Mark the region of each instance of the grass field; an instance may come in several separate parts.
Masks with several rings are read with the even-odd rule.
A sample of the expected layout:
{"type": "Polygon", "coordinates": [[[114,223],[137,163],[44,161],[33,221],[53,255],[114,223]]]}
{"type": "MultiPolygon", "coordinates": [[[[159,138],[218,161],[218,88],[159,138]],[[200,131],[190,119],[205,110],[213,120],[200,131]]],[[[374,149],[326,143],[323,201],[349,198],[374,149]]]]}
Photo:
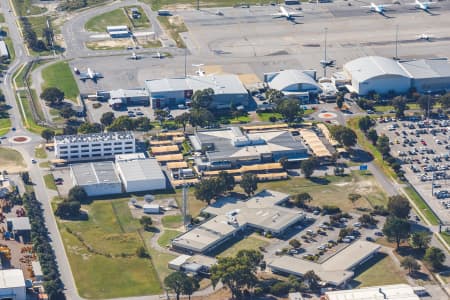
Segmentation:
{"type": "Polygon", "coordinates": [[[265,247],[269,245],[269,242],[265,240],[266,239],[262,237],[258,237],[255,233],[245,238],[244,238],[237,242],[231,245],[224,245],[227,247],[218,247],[225,250],[219,253],[218,252],[216,256],[226,257],[230,257],[234,256],[241,250],[257,250],[261,247],[265,247]]]}
{"type": "Polygon", "coordinates": [[[25,16],[43,13],[47,10],[46,9],[33,5],[32,4],[32,0],[13,0],[15,1],[10,1],[13,3],[16,14],[20,16],[25,16]]]}
{"type": "Polygon", "coordinates": [[[170,215],[162,217],[162,220],[161,220],[163,227],[168,228],[178,228],[183,225],[183,217],[180,215],[170,215]]]}
{"type": "MultiPolygon", "coordinates": [[[[194,193],[194,188],[192,187],[188,189],[188,206],[189,214],[195,218],[206,205],[206,203],[202,201],[195,198],[194,193]]],[[[173,192],[170,192],[158,194],[155,194],[156,199],[173,198],[175,199],[179,207],[181,207],[182,199],[182,193],[181,189],[177,189],[173,192]]]]}
{"type": "Polygon", "coordinates": [[[14,61],[16,57],[15,50],[13,44],[13,43],[10,37],[6,37],[4,40],[7,46],[10,57],[10,62],[12,62],[14,61]]]}
{"type": "Polygon", "coordinates": [[[174,271],[168,268],[168,263],[177,257],[176,255],[160,252],[156,250],[151,247],[151,243],[150,241],[154,234],[150,232],[144,232],[142,235],[148,250],[151,256],[153,265],[157,273],[159,281],[162,282],[166,276],[174,271]]]}
{"type": "Polygon", "coordinates": [[[449,247],[450,245],[450,233],[444,232],[440,233],[441,236],[449,247]]]}
{"type": "Polygon", "coordinates": [[[41,145],[40,145],[35,148],[35,154],[34,154],[36,158],[44,159],[47,158],[47,154],[45,148],[41,145]]]}
{"type": "Polygon", "coordinates": [[[131,21],[132,24],[135,29],[147,29],[151,28],[151,24],[146,13],[144,11],[140,6],[128,6],[124,8],[131,21]],[[136,19],[132,18],[131,13],[131,9],[136,7],[140,14],[140,18],[136,19]]]}
{"type": "Polygon", "coordinates": [[[89,219],[85,221],[73,221],[67,222],[59,221],[62,236],[76,282],[81,296],[87,298],[104,298],[127,297],[148,294],[157,294],[162,292],[161,285],[155,269],[152,263],[149,259],[138,258],[135,254],[136,249],[145,244],[139,232],[141,226],[137,219],[133,219],[127,205],[128,199],[117,199],[115,200],[99,200],[83,207],[89,215],[89,219]]]}
{"type": "Polygon", "coordinates": [[[390,257],[382,253],[378,253],[376,256],[356,269],[355,272],[355,276],[351,283],[355,287],[363,287],[393,284],[407,283],[407,281],[401,270],[397,267],[390,257]]]}
{"type": "Polygon", "coordinates": [[[40,126],[34,121],[29,101],[24,92],[19,92],[20,97],[16,96],[16,100],[20,109],[22,119],[24,122],[26,128],[30,131],[34,133],[39,134],[46,128],[41,126],[40,126]],[[22,112],[21,106],[23,107],[23,111],[22,112]]]}
{"type": "Polygon", "coordinates": [[[121,7],[112,11],[101,14],[94,17],[85,23],[85,30],[93,32],[106,32],[106,26],[128,25],[126,26],[131,27],[130,21],[121,7]]]}
{"type": "Polygon", "coordinates": [[[52,174],[48,174],[43,176],[46,188],[50,189],[51,190],[55,190],[56,192],[57,188],[54,179],[53,175],[52,174]]]}
{"type": "MultiPolygon", "coordinates": [[[[274,1],[264,0],[248,0],[244,1],[238,0],[215,0],[211,1],[200,1],[200,8],[213,7],[229,7],[241,4],[243,3],[251,5],[256,4],[268,4],[274,1]]],[[[152,6],[152,10],[157,10],[163,8],[172,8],[178,4],[185,6],[187,5],[191,7],[197,7],[197,0],[139,0],[152,6]]]]}
{"type": "Polygon", "coordinates": [[[416,205],[423,214],[432,225],[437,225],[439,224],[439,220],[437,217],[421,196],[412,188],[410,187],[405,187],[404,190],[409,197],[416,205]]]}
{"type": "Polygon", "coordinates": [[[0,23],[4,23],[5,22],[5,18],[3,14],[3,13],[0,13],[0,23]]]}
{"type": "Polygon", "coordinates": [[[189,31],[187,29],[187,28],[183,22],[179,22],[175,23],[170,21],[172,17],[162,16],[158,16],[157,18],[161,25],[169,36],[176,42],[177,47],[182,48],[186,48],[186,46],[180,36],[180,33],[189,31]]]}
{"type": "Polygon", "coordinates": [[[1,118],[0,121],[0,136],[2,136],[9,132],[9,131],[11,127],[11,120],[8,118],[1,118]]]}
{"type": "Polygon", "coordinates": [[[64,92],[66,98],[71,100],[75,102],[79,94],[79,90],[69,65],[66,61],[62,61],[50,65],[46,67],[42,70],[42,75],[44,82],[42,86],[43,90],[49,87],[55,87],[59,89],[64,92]]]}
{"type": "Polygon", "coordinates": [[[24,162],[22,155],[17,151],[12,149],[6,148],[0,148],[0,171],[6,170],[9,173],[18,173],[26,170],[26,165],[24,162]]]}
{"type": "MultiPolygon", "coordinates": [[[[363,175],[356,171],[350,176],[341,177],[337,176],[328,176],[318,181],[314,182],[315,179],[311,180],[303,178],[292,178],[288,180],[259,183],[258,190],[267,189],[271,189],[293,195],[303,192],[309,193],[313,199],[310,204],[319,206],[328,205],[335,205],[339,207],[344,211],[350,211],[358,207],[370,208],[376,205],[385,205],[387,202],[387,197],[380,187],[373,176],[369,175],[363,175]],[[352,193],[356,193],[363,196],[353,204],[347,197],[352,193]]],[[[241,192],[240,187],[238,187],[234,190],[241,192]]]]}
{"type": "Polygon", "coordinates": [[[159,237],[157,242],[161,247],[165,247],[170,244],[171,240],[175,238],[177,236],[181,234],[181,232],[180,231],[172,230],[164,230],[163,234],[159,237]]]}
{"type": "Polygon", "coordinates": [[[279,120],[283,119],[282,115],[278,113],[266,112],[262,113],[258,113],[258,118],[259,116],[260,121],[266,122],[270,122],[270,118],[273,117],[274,117],[278,120],[279,120]]]}
{"type": "Polygon", "coordinates": [[[50,164],[51,165],[49,161],[45,161],[47,162],[43,162],[39,163],[39,167],[42,168],[50,168],[50,164]]]}

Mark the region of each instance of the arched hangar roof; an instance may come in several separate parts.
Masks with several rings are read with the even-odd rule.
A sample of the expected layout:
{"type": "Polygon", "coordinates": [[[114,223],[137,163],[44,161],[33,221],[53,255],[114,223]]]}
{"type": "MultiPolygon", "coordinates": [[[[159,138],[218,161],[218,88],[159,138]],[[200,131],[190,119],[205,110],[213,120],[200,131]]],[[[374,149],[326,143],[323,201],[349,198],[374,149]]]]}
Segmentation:
{"type": "Polygon", "coordinates": [[[398,76],[402,77],[409,78],[408,74],[395,60],[388,58],[377,56],[369,56],[356,59],[349,62],[344,65],[344,69],[352,76],[352,80],[357,80],[360,82],[366,81],[373,78],[385,76],[398,76]]]}

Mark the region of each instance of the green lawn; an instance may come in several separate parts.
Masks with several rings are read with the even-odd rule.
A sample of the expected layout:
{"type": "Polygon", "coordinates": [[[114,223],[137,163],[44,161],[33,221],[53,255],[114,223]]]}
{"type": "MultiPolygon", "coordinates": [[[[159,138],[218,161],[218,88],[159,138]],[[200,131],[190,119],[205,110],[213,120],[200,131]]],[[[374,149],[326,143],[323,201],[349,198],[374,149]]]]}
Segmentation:
{"type": "Polygon", "coordinates": [[[431,209],[423,199],[414,189],[410,187],[407,187],[403,189],[409,197],[416,205],[422,213],[432,225],[437,225],[439,224],[439,220],[432,210],[431,209]]]}
{"type": "Polygon", "coordinates": [[[13,62],[15,60],[16,56],[14,47],[11,38],[7,37],[4,40],[7,46],[10,57],[10,62],[13,62]]]}
{"type": "Polygon", "coordinates": [[[373,258],[359,267],[355,271],[355,276],[351,283],[355,287],[363,287],[383,285],[393,284],[408,283],[402,272],[395,264],[390,257],[383,253],[379,253],[373,258]]]}
{"type": "Polygon", "coordinates": [[[21,66],[23,67],[17,69],[13,76],[15,84],[17,88],[23,87],[25,86],[24,82],[24,78],[26,71],[27,68],[26,65],[21,66]]]}
{"type": "Polygon", "coordinates": [[[219,122],[225,124],[229,123],[234,124],[242,124],[249,123],[251,120],[252,119],[248,116],[240,116],[235,118],[231,117],[224,117],[220,118],[219,122]]]}
{"type": "Polygon", "coordinates": [[[43,145],[40,145],[35,148],[35,154],[34,154],[36,158],[44,159],[47,158],[47,154],[45,148],[44,149],[43,145]]]}
{"type": "Polygon", "coordinates": [[[128,6],[124,8],[130,19],[132,24],[135,29],[147,29],[151,28],[151,24],[146,13],[145,12],[140,6],[128,6]],[[140,13],[140,18],[136,19],[132,18],[131,11],[132,8],[137,8],[137,9],[140,13]]]}
{"type": "Polygon", "coordinates": [[[47,189],[54,190],[56,191],[57,189],[54,179],[53,175],[52,174],[48,174],[43,176],[45,184],[45,185],[47,189]]]}
{"type": "Polygon", "coordinates": [[[180,36],[180,33],[189,31],[187,29],[187,28],[184,23],[178,24],[174,24],[169,21],[170,20],[168,16],[158,16],[157,18],[161,25],[169,36],[176,42],[177,47],[181,48],[185,48],[186,46],[180,36]]]}
{"type": "MultiPolygon", "coordinates": [[[[229,7],[241,4],[243,3],[251,5],[258,4],[268,4],[274,1],[264,0],[248,0],[244,1],[240,0],[214,0],[212,1],[200,1],[200,8],[213,7],[229,7]]],[[[142,2],[151,5],[153,11],[169,6],[172,6],[176,4],[190,5],[192,7],[197,7],[197,0],[139,0],[142,2]]]]}
{"type": "Polygon", "coordinates": [[[50,168],[50,162],[48,161],[44,162],[39,163],[39,167],[42,168],[50,168]]]}
{"type": "Polygon", "coordinates": [[[112,11],[101,14],[94,17],[85,23],[85,30],[93,32],[106,32],[107,26],[112,26],[125,25],[131,27],[130,21],[121,7],[112,11]]]}
{"type": "MultiPolygon", "coordinates": [[[[206,203],[202,201],[195,198],[194,193],[194,189],[195,188],[191,187],[188,190],[188,206],[189,214],[193,217],[194,217],[198,216],[200,212],[206,205],[206,203]]],[[[165,192],[167,193],[154,194],[154,195],[156,199],[173,198],[175,199],[179,207],[181,207],[182,201],[182,191],[181,189],[177,189],[173,192],[165,192]]]]}
{"type": "Polygon", "coordinates": [[[92,204],[83,206],[90,218],[85,221],[76,221],[64,222],[59,220],[61,233],[80,295],[86,298],[96,299],[103,298],[128,297],[149,294],[158,294],[162,292],[161,284],[151,260],[139,258],[135,255],[136,249],[145,243],[139,232],[141,226],[138,220],[132,217],[128,207],[128,198],[110,200],[96,200],[92,204]]]}
{"type": "Polygon", "coordinates": [[[183,217],[180,215],[169,215],[162,217],[162,220],[161,220],[163,227],[168,228],[178,228],[183,225],[183,217]]]}
{"type": "Polygon", "coordinates": [[[6,148],[0,148],[0,166],[10,164],[12,164],[24,167],[26,166],[23,159],[22,155],[17,151],[12,149],[6,148]]]}
{"type": "Polygon", "coordinates": [[[231,245],[223,245],[226,247],[220,247],[218,248],[225,249],[216,255],[216,256],[227,257],[232,257],[236,255],[240,250],[257,250],[261,247],[265,247],[269,245],[269,241],[265,240],[265,238],[256,236],[256,234],[252,234],[231,245]]]}
{"type": "Polygon", "coordinates": [[[9,131],[11,127],[11,120],[8,118],[1,118],[0,121],[0,136],[2,136],[9,132],[9,131]]]}
{"type": "Polygon", "coordinates": [[[75,102],[79,94],[79,90],[69,65],[66,61],[61,61],[50,65],[46,67],[42,71],[42,75],[44,82],[42,86],[42,90],[48,87],[55,87],[59,89],[64,92],[66,98],[71,100],[75,102]]]}
{"type": "Polygon", "coordinates": [[[14,0],[10,2],[12,2],[14,6],[15,13],[19,16],[26,16],[43,13],[47,11],[45,10],[47,9],[32,5],[32,0],[14,0]]]}
{"type": "Polygon", "coordinates": [[[444,240],[449,247],[450,245],[450,233],[445,232],[441,232],[440,234],[441,236],[444,240]]]}
{"type": "Polygon", "coordinates": [[[170,245],[170,241],[182,233],[180,231],[172,230],[164,230],[163,234],[159,237],[157,242],[161,247],[165,247],[168,245],[170,245]]]}
{"type": "Polygon", "coordinates": [[[160,252],[156,250],[151,247],[151,243],[150,241],[154,233],[148,232],[144,232],[143,237],[148,250],[151,256],[153,265],[157,273],[160,282],[163,282],[164,278],[174,271],[168,268],[168,263],[177,257],[176,255],[160,252]]]}
{"type": "Polygon", "coordinates": [[[0,23],[4,23],[5,22],[5,18],[3,14],[3,13],[0,13],[0,23]]]}
{"type": "Polygon", "coordinates": [[[19,92],[20,96],[21,97],[16,96],[16,100],[19,107],[22,119],[24,122],[26,128],[30,131],[34,133],[39,134],[46,128],[41,126],[40,126],[34,121],[29,101],[24,92],[19,92]],[[23,111],[22,112],[21,106],[23,107],[23,111]]]}
{"type": "Polygon", "coordinates": [[[259,116],[260,121],[266,122],[270,122],[270,118],[273,117],[274,117],[278,120],[279,120],[283,119],[282,115],[278,113],[264,112],[260,113],[258,113],[258,118],[259,116]]]}

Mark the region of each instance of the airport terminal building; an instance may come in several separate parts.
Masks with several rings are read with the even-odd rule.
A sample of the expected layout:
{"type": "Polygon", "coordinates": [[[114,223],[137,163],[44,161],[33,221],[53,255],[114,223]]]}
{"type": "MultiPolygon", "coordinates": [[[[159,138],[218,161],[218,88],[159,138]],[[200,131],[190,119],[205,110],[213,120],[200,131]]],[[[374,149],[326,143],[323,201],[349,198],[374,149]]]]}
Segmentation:
{"type": "Polygon", "coordinates": [[[250,98],[248,92],[243,85],[238,76],[230,74],[222,75],[191,76],[184,78],[168,78],[152,80],[146,80],[145,84],[150,96],[152,108],[157,109],[167,107],[175,107],[178,105],[188,105],[193,95],[196,91],[210,88],[214,90],[212,106],[219,109],[224,108],[229,108],[231,103],[237,106],[241,105],[248,106],[250,98]]]}
{"type": "Polygon", "coordinates": [[[389,58],[377,56],[368,56],[356,59],[345,64],[343,67],[345,74],[351,79],[351,85],[347,86],[350,91],[358,93],[360,95],[366,95],[373,91],[379,94],[386,94],[390,92],[394,92],[398,94],[403,94],[412,88],[422,93],[431,93],[444,92],[450,90],[450,65],[447,59],[443,58],[431,59],[405,60],[396,60],[389,58]]]}

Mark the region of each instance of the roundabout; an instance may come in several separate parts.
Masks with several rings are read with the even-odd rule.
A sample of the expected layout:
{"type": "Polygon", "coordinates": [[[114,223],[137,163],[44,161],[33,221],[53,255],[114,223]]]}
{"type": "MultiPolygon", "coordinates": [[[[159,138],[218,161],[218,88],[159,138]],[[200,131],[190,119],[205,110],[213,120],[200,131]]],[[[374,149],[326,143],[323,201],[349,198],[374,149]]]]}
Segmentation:
{"type": "Polygon", "coordinates": [[[12,143],[19,144],[23,144],[28,143],[31,139],[30,137],[24,136],[15,136],[17,137],[13,137],[8,140],[12,143]]]}
{"type": "Polygon", "coordinates": [[[324,119],[334,119],[338,116],[334,113],[330,112],[323,112],[318,115],[319,118],[324,119]]]}

